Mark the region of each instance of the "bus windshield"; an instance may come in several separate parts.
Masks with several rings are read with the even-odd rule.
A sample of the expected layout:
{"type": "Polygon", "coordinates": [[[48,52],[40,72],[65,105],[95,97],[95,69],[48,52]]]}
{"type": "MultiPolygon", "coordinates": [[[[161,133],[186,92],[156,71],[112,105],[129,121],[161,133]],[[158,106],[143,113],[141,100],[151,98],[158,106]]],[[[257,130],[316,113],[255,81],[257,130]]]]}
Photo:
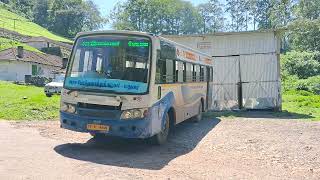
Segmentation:
{"type": "Polygon", "coordinates": [[[142,94],[147,92],[148,86],[148,78],[150,62],[150,47],[151,47],[149,38],[140,36],[122,36],[106,35],[102,36],[88,36],[79,38],[76,43],[70,60],[64,88],[76,90],[101,91],[105,91],[115,93],[125,93],[142,94]]]}

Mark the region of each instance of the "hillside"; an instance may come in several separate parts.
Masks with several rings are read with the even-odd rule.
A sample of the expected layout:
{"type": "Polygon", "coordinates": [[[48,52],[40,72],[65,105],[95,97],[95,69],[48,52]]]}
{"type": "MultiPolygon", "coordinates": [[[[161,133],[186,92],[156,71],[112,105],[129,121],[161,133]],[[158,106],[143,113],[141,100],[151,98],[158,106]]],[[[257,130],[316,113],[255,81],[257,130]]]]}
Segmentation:
{"type": "Polygon", "coordinates": [[[7,10],[0,6],[0,28],[3,28],[12,31],[14,31],[23,35],[30,36],[42,36],[56,41],[67,42],[73,42],[65,38],[54,34],[50,32],[46,29],[18,15],[7,10]]]}
{"type": "Polygon", "coordinates": [[[26,44],[15,41],[8,39],[4,38],[0,38],[0,51],[13,47],[21,46],[25,47],[23,48],[30,51],[38,52],[39,53],[43,53],[37,49],[26,44]]]}

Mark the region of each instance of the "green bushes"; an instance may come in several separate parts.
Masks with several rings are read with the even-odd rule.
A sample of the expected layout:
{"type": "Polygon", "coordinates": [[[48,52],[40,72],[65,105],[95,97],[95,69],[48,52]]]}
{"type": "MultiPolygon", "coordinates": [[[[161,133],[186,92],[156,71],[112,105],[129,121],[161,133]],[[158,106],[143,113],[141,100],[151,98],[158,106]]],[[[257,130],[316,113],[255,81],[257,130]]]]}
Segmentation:
{"type": "Polygon", "coordinates": [[[314,76],[320,75],[320,53],[318,52],[302,52],[292,51],[292,52],[285,53],[287,54],[281,56],[281,61],[282,71],[283,73],[287,73],[289,75],[295,75],[299,78],[301,79],[305,79],[309,77],[314,76]]]}
{"type": "Polygon", "coordinates": [[[314,93],[315,94],[320,94],[320,52],[299,52],[293,51],[281,56],[282,82],[282,86],[284,91],[295,90],[302,90],[314,93]]]}
{"type": "Polygon", "coordinates": [[[316,76],[310,77],[307,79],[302,79],[298,81],[297,88],[295,89],[299,90],[303,90],[311,92],[315,94],[320,94],[320,75],[316,76]]]}

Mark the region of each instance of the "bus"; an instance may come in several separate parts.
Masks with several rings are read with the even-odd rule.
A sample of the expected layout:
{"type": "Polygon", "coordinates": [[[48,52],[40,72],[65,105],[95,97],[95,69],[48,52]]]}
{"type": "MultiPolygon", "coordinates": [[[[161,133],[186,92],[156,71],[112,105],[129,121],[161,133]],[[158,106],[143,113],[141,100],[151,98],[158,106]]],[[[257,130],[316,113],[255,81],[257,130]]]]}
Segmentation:
{"type": "Polygon", "coordinates": [[[103,136],[114,136],[126,138],[133,138],[150,139],[157,144],[162,144],[166,142],[170,131],[177,124],[191,118],[198,122],[202,119],[202,112],[207,111],[212,101],[212,57],[159,36],[147,33],[126,31],[103,31],[101,32],[89,32],[79,33],[76,37],[72,52],[69,60],[61,97],[60,118],[61,127],[73,131],[89,133],[96,138],[103,136]]]}

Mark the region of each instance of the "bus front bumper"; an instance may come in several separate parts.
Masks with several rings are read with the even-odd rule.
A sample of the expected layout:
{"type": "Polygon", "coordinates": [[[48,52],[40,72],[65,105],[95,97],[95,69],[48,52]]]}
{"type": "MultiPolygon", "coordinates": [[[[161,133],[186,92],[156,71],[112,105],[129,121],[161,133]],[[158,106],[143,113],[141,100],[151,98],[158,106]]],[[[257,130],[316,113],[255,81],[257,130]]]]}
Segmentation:
{"type": "Polygon", "coordinates": [[[132,120],[117,120],[105,119],[93,117],[85,117],[60,111],[60,122],[62,128],[70,130],[80,132],[93,133],[100,133],[105,134],[109,136],[116,136],[126,138],[147,138],[152,136],[151,127],[151,122],[148,116],[142,119],[132,120]],[[94,124],[103,125],[109,127],[109,130],[105,131],[98,131],[88,130],[87,127],[88,124],[94,124]]]}

